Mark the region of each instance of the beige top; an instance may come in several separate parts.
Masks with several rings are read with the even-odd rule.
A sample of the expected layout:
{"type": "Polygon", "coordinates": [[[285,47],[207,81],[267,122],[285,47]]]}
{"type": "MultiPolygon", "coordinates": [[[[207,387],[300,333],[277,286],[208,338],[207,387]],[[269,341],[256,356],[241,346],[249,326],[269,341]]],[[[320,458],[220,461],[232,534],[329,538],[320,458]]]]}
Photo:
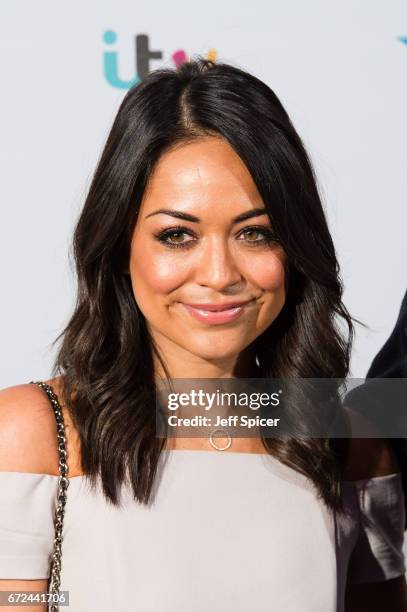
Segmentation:
{"type": "MultiPolygon", "coordinates": [[[[353,582],[389,580],[406,572],[402,549],[405,517],[400,473],[344,483],[344,500],[348,513],[346,517],[330,512],[317,497],[312,482],[267,454],[233,453],[192,450],[164,450],[161,455],[152,504],[147,507],[133,500],[129,486],[123,488],[121,508],[114,507],[105,500],[100,489],[92,494],[85,476],[72,477],[69,484],[63,534],[61,590],[69,590],[71,612],[131,612],[207,612],[213,610],[232,612],[343,612],[346,577],[353,582]]],[[[58,477],[53,475],[0,471],[0,579],[43,579],[48,577],[49,558],[53,544],[53,519],[58,477]]]]}

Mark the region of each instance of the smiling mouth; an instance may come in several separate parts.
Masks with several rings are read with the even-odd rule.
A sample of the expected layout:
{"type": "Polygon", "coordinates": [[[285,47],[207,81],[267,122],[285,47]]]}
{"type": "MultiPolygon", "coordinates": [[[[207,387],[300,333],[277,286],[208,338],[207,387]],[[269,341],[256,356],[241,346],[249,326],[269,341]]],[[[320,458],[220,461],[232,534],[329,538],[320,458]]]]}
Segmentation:
{"type": "Polygon", "coordinates": [[[203,305],[199,307],[184,303],[180,303],[186,311],[197,320],[209,324],[224,324],[235,320],[242,315],[244,311],[255,303],[255,299],[250,300],[231,307],[223,307],[219,306],[219,309],[213,310],[217,307],[213,305],[208,305],[208,309],[203,305]]]}

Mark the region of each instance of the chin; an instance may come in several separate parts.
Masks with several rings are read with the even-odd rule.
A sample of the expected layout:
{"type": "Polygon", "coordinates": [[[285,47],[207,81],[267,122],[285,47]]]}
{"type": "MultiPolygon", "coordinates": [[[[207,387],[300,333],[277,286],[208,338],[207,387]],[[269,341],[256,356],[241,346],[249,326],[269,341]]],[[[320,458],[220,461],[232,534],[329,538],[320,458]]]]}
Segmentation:
{"type": "Polygon", "coordinates": [[[245,348],[240,342],[230,343],[224,346],[214,346],[214,342],[203,342],[187,346],[184,346],[185,350],[198,357],[210,361],[215,361],[225,359],[229,359],[237,357],[245,348]]]}

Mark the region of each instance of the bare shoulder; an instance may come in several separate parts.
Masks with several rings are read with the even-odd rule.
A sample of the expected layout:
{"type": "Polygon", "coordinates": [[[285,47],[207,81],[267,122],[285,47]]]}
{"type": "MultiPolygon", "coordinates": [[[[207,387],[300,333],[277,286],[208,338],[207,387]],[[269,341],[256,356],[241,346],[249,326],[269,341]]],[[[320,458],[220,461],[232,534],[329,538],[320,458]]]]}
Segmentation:
{"type": "Polygon", "coordinates": [[[346,415],[352,434],[350,441],[348,458],[344,476],[344,480],[356,480],[386,475],[399,472],[400,467],[392,447],[391,443],[388,439],[379,437],[380,433],[374,429],[373,425],[361,414],[356,410],[349,408],[345,408],[346,415]],[[357,437],[359,433],[363,432],[363,437],[357,437]]]}
{"type": "MultiPolygon", "coordinates": [[[[0,471],[8,471],[42,473],[59,475],[57,432],[55,414],[50,402],[44,390],[34,384],[26,383],[0,389],[0,471]]],[[[68,454],[71,447],[72,451],[73,474],[69,469],[69,476],[76,475],[78,462],[75,453],[75,435],[69,426],[68,454]]],[[[54,390],[59,388],[59,382],[57,378],[46,382],[51,385],[54,390]]],[[[63,409],[64,419],[71,426],[70,420],[65,418],[66,413],[63,409]]]]}

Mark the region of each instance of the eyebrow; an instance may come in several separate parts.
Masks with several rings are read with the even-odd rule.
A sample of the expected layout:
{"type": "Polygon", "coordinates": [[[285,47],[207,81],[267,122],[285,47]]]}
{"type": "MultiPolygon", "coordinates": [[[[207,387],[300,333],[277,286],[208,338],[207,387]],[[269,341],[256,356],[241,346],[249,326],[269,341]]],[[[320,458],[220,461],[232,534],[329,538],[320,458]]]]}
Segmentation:
{"type": "MultiPolygon", "coordinates": [[[[194,215],[191,214],[169,209],[160,209],[147,215],[145,219],[158,214],[165,214],[177,218],[196,223],[200,222],[200,219],[194,215]]],[[[255,208],[257,209],[252,209],[233,218],[231,223],[235,224],[246,220],[254,217],[261,216],[267,214],[266,208],[255,208]]]]}

